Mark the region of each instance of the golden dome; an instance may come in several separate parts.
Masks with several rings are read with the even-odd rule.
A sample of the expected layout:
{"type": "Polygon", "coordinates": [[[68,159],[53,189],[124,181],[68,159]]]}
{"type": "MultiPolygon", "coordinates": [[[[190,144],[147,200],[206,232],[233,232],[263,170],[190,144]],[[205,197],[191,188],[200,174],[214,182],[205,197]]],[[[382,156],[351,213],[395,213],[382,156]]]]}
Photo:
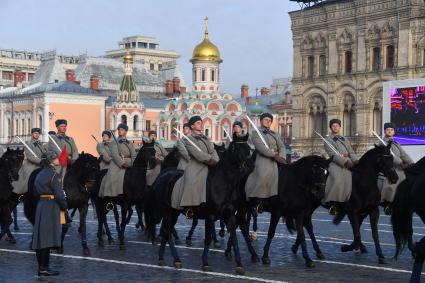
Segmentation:
{"type": "Polygon", "coordinates": [[[128,50],[126,54],[123,58],[124,59],[124,63],[128,63],[132,64],[133,62],[133,57],[128,50]]]}
{"type": "Polygon", "coordinates": [[[213,43],[209,41],[208,36],[207,22],[208,18],[206,18],[205,21],[205,33],[204,40],[194,48],[192,58],[189,62],[198,61],[207,61],[221,63],[222,61],[219,50],[213,43]]]}

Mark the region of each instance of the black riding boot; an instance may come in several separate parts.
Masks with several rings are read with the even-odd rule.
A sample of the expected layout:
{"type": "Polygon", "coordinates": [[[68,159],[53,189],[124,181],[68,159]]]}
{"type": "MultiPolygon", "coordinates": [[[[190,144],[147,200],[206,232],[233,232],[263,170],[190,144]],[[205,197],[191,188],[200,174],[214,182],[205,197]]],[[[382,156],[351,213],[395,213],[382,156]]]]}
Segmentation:
{"type": "Polygon", "coordinates": [[[49,267],[50,252],[50,248],[39,249],[40,253],[41,264],[39,266],[39,270],[38,275],[41,276],[54,276],[59,275],[59,272],[58,271],[50,270],[49,267]]]}

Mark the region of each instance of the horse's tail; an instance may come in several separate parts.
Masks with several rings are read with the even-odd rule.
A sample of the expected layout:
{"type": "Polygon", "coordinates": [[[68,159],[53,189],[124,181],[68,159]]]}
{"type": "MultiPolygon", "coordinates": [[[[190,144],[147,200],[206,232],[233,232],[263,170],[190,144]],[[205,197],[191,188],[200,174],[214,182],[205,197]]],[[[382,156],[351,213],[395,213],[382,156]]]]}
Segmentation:
{"type": "Polygon", "coordinates": [[[287,229],[290,233],[291,234],[292,234],[296,231],[296,227],[295,222],[293,217],[288,217],[290,216],[286,217],[285,218],[285,222],[287,229]]]}
{"type": "Polygon", "coordinates": [[[393,233],[396,244],[395,260],[398,256],[401,253],[412,234],[412,220],[413,212],[409,205],[410,201],[410,196],[411,184],[405,179],[398,187],[394,198],[392,215],[391,220],[393,228],[393,233]]]}

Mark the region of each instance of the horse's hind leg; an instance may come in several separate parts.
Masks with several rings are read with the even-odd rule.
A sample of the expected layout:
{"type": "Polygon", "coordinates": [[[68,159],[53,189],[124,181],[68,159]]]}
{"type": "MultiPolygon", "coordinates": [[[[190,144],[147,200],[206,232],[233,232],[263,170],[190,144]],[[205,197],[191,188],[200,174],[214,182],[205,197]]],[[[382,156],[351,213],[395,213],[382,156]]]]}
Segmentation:
{"type": "MultiPolygon", "coordinates": [[[[241,231],[249,251],[251,255],[251,261],[254,262],[259,262],[259,258],[253,246],[252,245],[251,239],[249,234],[247,222],[245,217],[245,213],[240,213],[242,214],[237,213],[239,227],[241,231]]],[[[230,255],[230,247],[226,250],[230,255]]]]}
{"type": "Polygon", "coordinates": [[[128,208],[128,211],[127,216],[125,220],[127,226],[130,222],[131,220],[131,218],[132,216],[134,211],[133,210],[131,206],[128,208]]]}
{"type": "Polygon", "coordinates": [[[198,224],[198,220],[197,218],[193,218],[191,227],[189,231],[188,236],[186,238],[186,244],[187,246],[191,246],[192,244],[192,237],[195,229],[198,224]]]}
{"type": "Polygon", "coordinates": [[[230,234],[229,240],[232,243],[234,251],[236,267],[235,272],[238,274],[244,274],[244,270],[243,266],[241,262],[241,257],[236,233],[237,225],[236,217],[233,214],[228,220],[228,227],[230,234]]]}
{"type": "Polygon", "coordinates": [[[119,239],[120,243],[119,246],[120,250],[125,250],[126,248],[124,238],[125,230],[127,222],[127,211],[128,211],[125,204],[124,203],[121,207],[121,222],[120,226],[119,239]]]}
{"type": "Polygon", "coordinates": [[[280,215],[278,212],[275,211],[271,213],[271,218],[270,222],[269,227],[266,244],[265,243],[262,259],[263,264],[266,265],[270,265],[271,261],[269,257],[269,249],[273,238],[275,234],[276,228],[279,221],[280,215]]]}
{"type": "Polygon", "coordinates": [[[221,247],[220,243],[217,238],[217,235],[215,227],[215,222],[213,222],[212,235],[212,237],[214,248],[219,248],[221,247]]]}
{"type": "Polygon", "coordinates": [[[204,247],[202,257],[202,270],[205,271],[211,271],[211,269],[208,263],[208,255],[210,246],[212,239],[212,229],[214,229],[214,221],[210,218],[206,217],[205,222],[205,234],[204,247]]]}
{"type": "Polygon", "coordinates": [[[308,251],[305,238],[303,221],[305,216],[301,213],[299,213],[296,218],[297,240],[299,237],[299,241],[301,246],[303,257],[305,259],[306,267],[314,267],[315,265],[313,261],[311,259],[308,253],[308,251]]]}
{"type": "Polygon", "coordinates": [[[225,235],[225,224],[224,220],[220,219],[220,228],[219,235],[222,239],[225,235]]]}
{"type": "Polygon", "coordinates": [[[143,232],[145,230],[145,226],[143,220],[143,212],[141,207],[137,206],[136,207],[136,211],[138,216],[138,220],[136,224],[136,228],[140,228],[143,232]]]}
{"type": "Polygon", "coordinates": [[[13,210],[13,217],[14,231],[18,231],[20,230],[18,224],[18,219],[17,208],[16,206],[13,210]]]}
{"type": "Polygon", "coordinates": [[[320,248],[318,244],[314,233],[313,226],[311,219],[311,213],[304,221],[304,226],[306,229],[308,233],[312,243],[314,249],[316,253],[316,257],[321,260],[325,259],[325,257],[320,248]]]}
{"type": "Polygon", "coordinates": [[[113,213],[116,226],[116,229],[119,236],[120,230],[119,213],[117,207],[117,205],[115,204],[113,209],[113,213]]]}
{"type": "Polygon", "coordinates": [[[90,256],[90,250],[87,245],[87,236],[86,225],[86,221],[88,210],[88,202],[81,207],[79,208],[80,222],[81,244],[82,242],[83,252],[84,256],[90,256]]]}
{"type": "Polygon", "coordinates": [[[360,249],[361,241],[360,227],[361,223],[359,219],[359,216],[355,215],[355,213],[349,213],[348,216],[350,223],[351,224],[354,238],[353,242],[349,245],[343,245],[341,246],[341,250],[342,252],[346,252],[360,249]]]}
{"type": "Polygon", "coordinates": [[[385,258],[382,251],[379,240],[378,226],[379,216],[379,209],[375,208],[372,212],[369,217],[370,219],[370,223],[372,232],[372,236],[374,241],[376,254],[378,256],[380,265],[381,264],[385,264],[385,258]]]}
{"type": "Polygon", "coordinates": [[[181,243],[179,236],[176,229],[173,226],[172,233],[173,238],[174,236],[174,241],[175,245],[180,245],[181,243]]]}

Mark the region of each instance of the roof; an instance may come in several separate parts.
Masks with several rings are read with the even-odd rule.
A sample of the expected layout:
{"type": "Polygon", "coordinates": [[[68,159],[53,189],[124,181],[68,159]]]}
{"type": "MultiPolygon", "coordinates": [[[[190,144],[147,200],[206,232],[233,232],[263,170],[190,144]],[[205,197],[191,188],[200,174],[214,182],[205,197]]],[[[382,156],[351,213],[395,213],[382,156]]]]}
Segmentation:
{"type": "Polygon", "coordinates": [[[129,93],[130,93],[137,90],[136,89],[135,84],[131,75],[124,75],[124,77],[122,79],[120,87],[120,91],[126,91],[129,93]]]}
{"type": "MultiPolygon", "coordinates": [[[[168,102],[170,101],[166,99],[156,99],[142,98],[140,99],[141,103],[145,106],[143,107],[153,109],[158,109],[163,110],[168,102]]],[[[116,103],[116,96],[109,96],[106,101],[107,106],[108,105],[112,105],[115,101],[116,103]]]]}

